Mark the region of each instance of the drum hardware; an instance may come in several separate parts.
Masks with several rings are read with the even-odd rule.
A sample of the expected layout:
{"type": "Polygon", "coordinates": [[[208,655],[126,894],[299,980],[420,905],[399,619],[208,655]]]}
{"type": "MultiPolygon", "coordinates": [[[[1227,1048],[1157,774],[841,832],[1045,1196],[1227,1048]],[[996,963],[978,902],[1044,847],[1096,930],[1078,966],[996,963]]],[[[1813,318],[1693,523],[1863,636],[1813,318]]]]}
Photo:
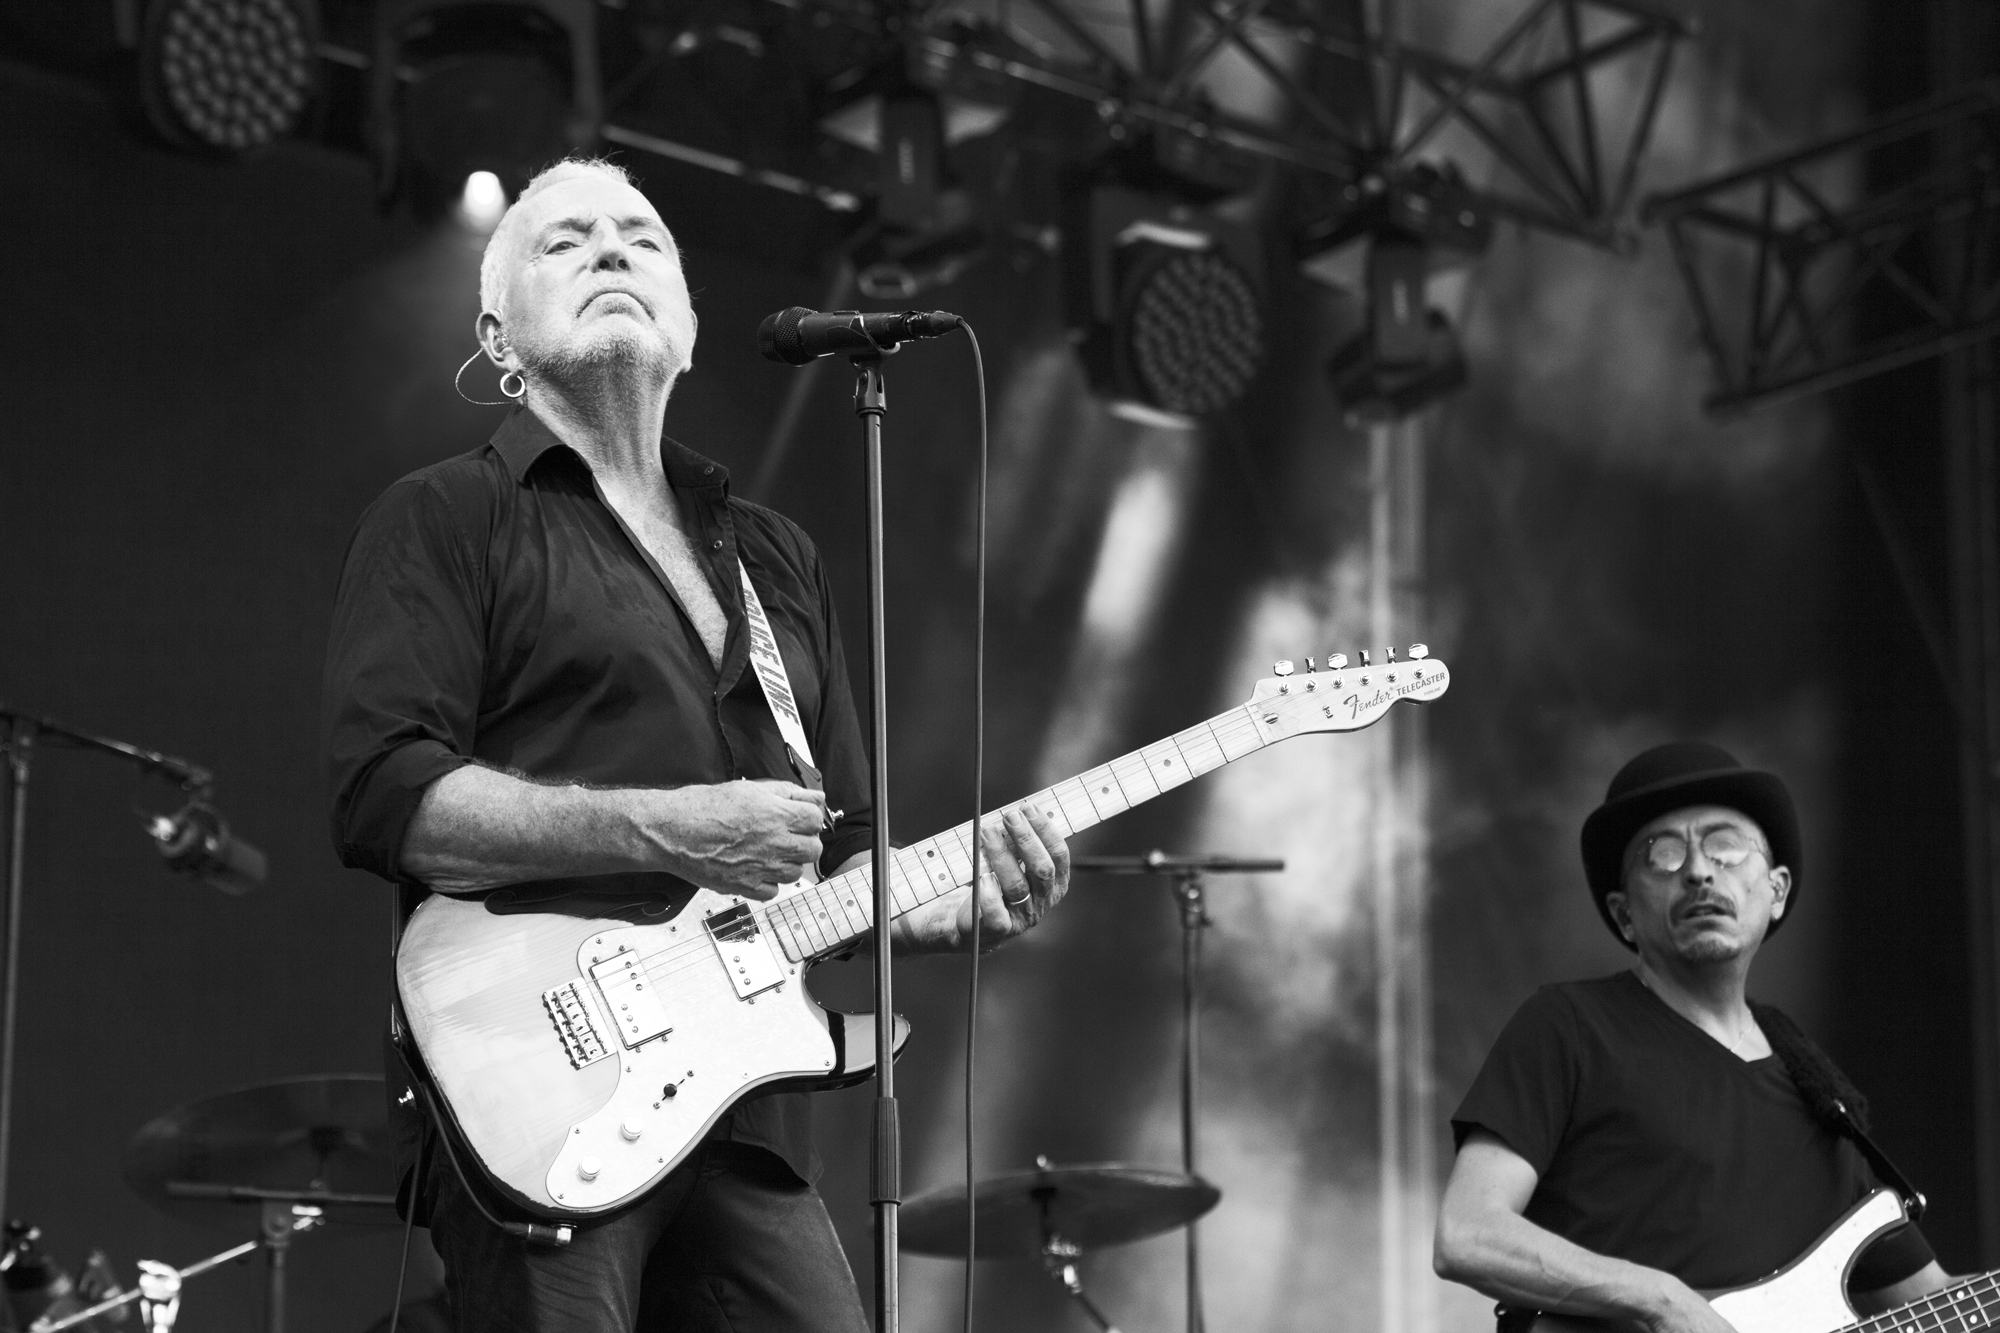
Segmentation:
{"type": "Polygon", "coordinates": [[[227,1227],[243,1225],[246,1209],[255,1207],[259,1237],[226,1253],[232,1258],[262,1249],[266,1263],[265,1330],[284,1333],[289,1252],[298,1235],[332,1226],[395,1225],[395,1180],[389,1137],[386,1094],[381,1077],[351,1075],[288,1079],[229,1091],[192,1102],[154,1119],[137,1131],[124,1153],[124,1176],[133,1191],[166,1213],[185,1220],[227,1227]]]}
{"type": "MultiPolygon", "coordinates": [[[[1182,1063],[1180,1084],[1183,1173],[1198,1180],[1199,1038],[1199,994],[1203,930],[1212,923],[1206,912],[1205,874],[1279,873],[1286,867],[1283,859],[1216,856],[1171,856],[1157,849],[1142,856],[1078,856],[1071,860],[1075,872],[1168,878],[1182,926],[1182,1063]]],[[[1204,1324],[1197,1229],[1191,1219],[1185,1231],[1187,1333],[1203,1333],[1204,1324]]]]}
{"type": "MultiPolygon", "coordinates": [[[[1045,1271],[1104,1333],[1119,1333],[1112,1321],[1084,1292],[1077,1263],[1087,1251],[1130,1242],[1190,1224],[1220,1201],[1220,1190],[1196,1176],[1118,1163],[1057,1167],[1043,1155],[1034,1170],[987,1178],[975,1187],[976,1256],[982,1258],[1040,1258],[1045,1271]]],[[[903,1205],[902,1239],[905,1247],[920,1253],[954,1255],[965,1251],[966,1195],[962,1186],[948,1186],[919,1195],[903,1205]]]]}
{"type": "Polygon", "coordinates": [[[180,1269],[152,1260],[139,1260],[137,1285],[132,1290],[109,1296],[93,1305],[53,1321],[36,1320],[27,1333],[61,1333],[102,1315],[118,1320],[128,1304],[140,1303],[143,1333],[169,1333],[180,1309],[179,1293],[184,1280],[246,1257],[263,1243],[250,1240],[180,1269]]]}

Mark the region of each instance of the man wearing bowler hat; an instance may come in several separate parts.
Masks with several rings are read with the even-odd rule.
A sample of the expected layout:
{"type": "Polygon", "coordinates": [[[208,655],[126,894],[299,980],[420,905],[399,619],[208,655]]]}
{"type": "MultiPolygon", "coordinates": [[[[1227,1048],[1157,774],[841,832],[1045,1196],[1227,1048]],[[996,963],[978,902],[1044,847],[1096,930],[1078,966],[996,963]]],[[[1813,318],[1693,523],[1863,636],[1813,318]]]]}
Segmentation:
{"type": "MultiPolygon", "coordinates": [[[[1790,1262],[1878,1183],[1865,1133],[1865,1104],[1837,1068],[1779,1011],[1747,999],[1746,986],[1757,950],[1798,908],[1803,869],[1798,821],[1784,782],[1709,744],[1682,741],[1644,751],[1620,770],[1581,831],[1585,873],[1600,916],[1637,959],[1635,968],[1602,979],[1544,986],[1509,1020],[1452,1122],[1459,1150],[1441,1208],[1434,1255],[1438,1274],[1499,1299],[1503,1333],[1544,1311],[1632,1320],[1657,1333],[1725,1333],[1730,1327],[1699,1294],[1758,1281],[1790,1262]]],[[[1914,1223],[1888,1233],[1861,1255],[1849,1286],[1862,1312],[1894,1308],[1948,1282],[1914,1223]]]]}

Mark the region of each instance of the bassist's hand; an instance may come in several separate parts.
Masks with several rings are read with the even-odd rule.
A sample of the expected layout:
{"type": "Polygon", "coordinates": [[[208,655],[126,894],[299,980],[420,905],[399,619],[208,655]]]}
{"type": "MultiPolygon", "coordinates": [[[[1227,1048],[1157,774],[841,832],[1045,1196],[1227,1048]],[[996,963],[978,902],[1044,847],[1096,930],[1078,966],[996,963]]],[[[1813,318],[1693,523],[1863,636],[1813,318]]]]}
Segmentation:
{"type": "Polygon", "coordinates": [[[1641,1323],[1648,1333],[1737,1333],[1733,1326],[1717,1312],[1707,1299],[1681,1281],[1661,1272],[1661,1289],[1651,1310],[1641,1323]]]}
{"type": "Polygon", "coordinates": [[[913,952],[962,952],[970,948],[974,911],[979,913],[982,952],[1030,930],[1067,892],[1071,863],[1065,840],[1041,810],[1018,806],[980,822],[984,873],[976,896],[970,887],[962,887],[895,920],[894,937],[898,949],[913,952]]]}
{"type": "Polygon", "coordinates": [[[816,866],[822,851],[820,835],[826,815],[823,794],[788,782],[759,780],[690,786],[661,791],[659,816],[649,832],[669,869],[708,889],[767,901],[816,866]]]}

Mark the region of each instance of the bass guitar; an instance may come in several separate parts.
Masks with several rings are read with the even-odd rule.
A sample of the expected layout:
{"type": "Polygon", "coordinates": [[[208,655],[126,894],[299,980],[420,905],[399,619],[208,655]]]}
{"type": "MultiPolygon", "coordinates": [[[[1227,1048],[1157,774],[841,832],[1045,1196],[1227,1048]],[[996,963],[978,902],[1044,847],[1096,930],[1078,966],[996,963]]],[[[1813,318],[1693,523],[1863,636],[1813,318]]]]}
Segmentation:
{"type": "MultiPolygon", "coordinates": [[[[1972,1333],[2000,1322],[2000,1270],[1979,1275],[1902,1306],[1863,1319],[1847,1299],[1847,1279],[1857,1257],[1870,1242],[1907,1219],[1903,1202],[1892,1190],[1878,1189],[1853,1207],[1797,1259],[1765,1280],[1709,1296],[1711,1306],[1740,1333],[1972,1333]]],[[[1638,1324],[1544,1313],[1535,1320],[1534,1333],[1638,1333],[1638,1324]]]]}
{"type": "MultiPolygon", "coordinates": [[[[402,1010],[446,1134],[500,1195],[533,1215],[565,1221],[604,1213],[635,1200],[684,1159],[726,1109],[752,1089],[858,1080],[874,1068],[872,1021],[827,1012],[808,995],[803,975],[815,962],[845,951],[871,931],[871,873],[865,866],[817,883],[802,881],[765,903],[700,889],[648,924],[552,912],[497,912],[478,899],[431,895],[410,916],[397,950],[396,979],[402,1010]]],[[[1449,669],[1415,644],[1404,661],[1388,660],[1295,673],[1286,662],[1240,707],[1025,798],[1067,837],[1221,766],[1296,735],[1366,728],[1399,701],[1428,702],[1448,689],[1449,669]]],[[[972,823],[967,823],[892,853],[892,893],[898,916],[970,883],[972,823]]]]}

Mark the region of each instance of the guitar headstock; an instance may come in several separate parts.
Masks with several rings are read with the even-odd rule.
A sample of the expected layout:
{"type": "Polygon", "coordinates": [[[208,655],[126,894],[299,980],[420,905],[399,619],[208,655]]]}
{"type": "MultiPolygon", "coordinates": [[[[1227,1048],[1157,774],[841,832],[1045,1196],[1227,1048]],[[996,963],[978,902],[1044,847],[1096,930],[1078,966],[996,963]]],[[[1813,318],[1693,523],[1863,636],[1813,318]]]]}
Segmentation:
{"type": "Polygon", "coordinates": [[[1400,661],[1394,648],[1385,649],[1383,661],[1372,661],[1369,651],[1358,652],[1358,664],[1343,654],[1332,654],[1323,664],[1308,656],[1302,672],[1290,661],[1277,662],[1275,674],[1260,681],[1248,706],[1270,742],[1310,732],[1342,732],[1362,729],[1374,723],[1397,702],[1427,703],[1446,692],[1451,674],[1443,662],[1430,658],[1425,644],[1412,644],[1400,661]]]}

